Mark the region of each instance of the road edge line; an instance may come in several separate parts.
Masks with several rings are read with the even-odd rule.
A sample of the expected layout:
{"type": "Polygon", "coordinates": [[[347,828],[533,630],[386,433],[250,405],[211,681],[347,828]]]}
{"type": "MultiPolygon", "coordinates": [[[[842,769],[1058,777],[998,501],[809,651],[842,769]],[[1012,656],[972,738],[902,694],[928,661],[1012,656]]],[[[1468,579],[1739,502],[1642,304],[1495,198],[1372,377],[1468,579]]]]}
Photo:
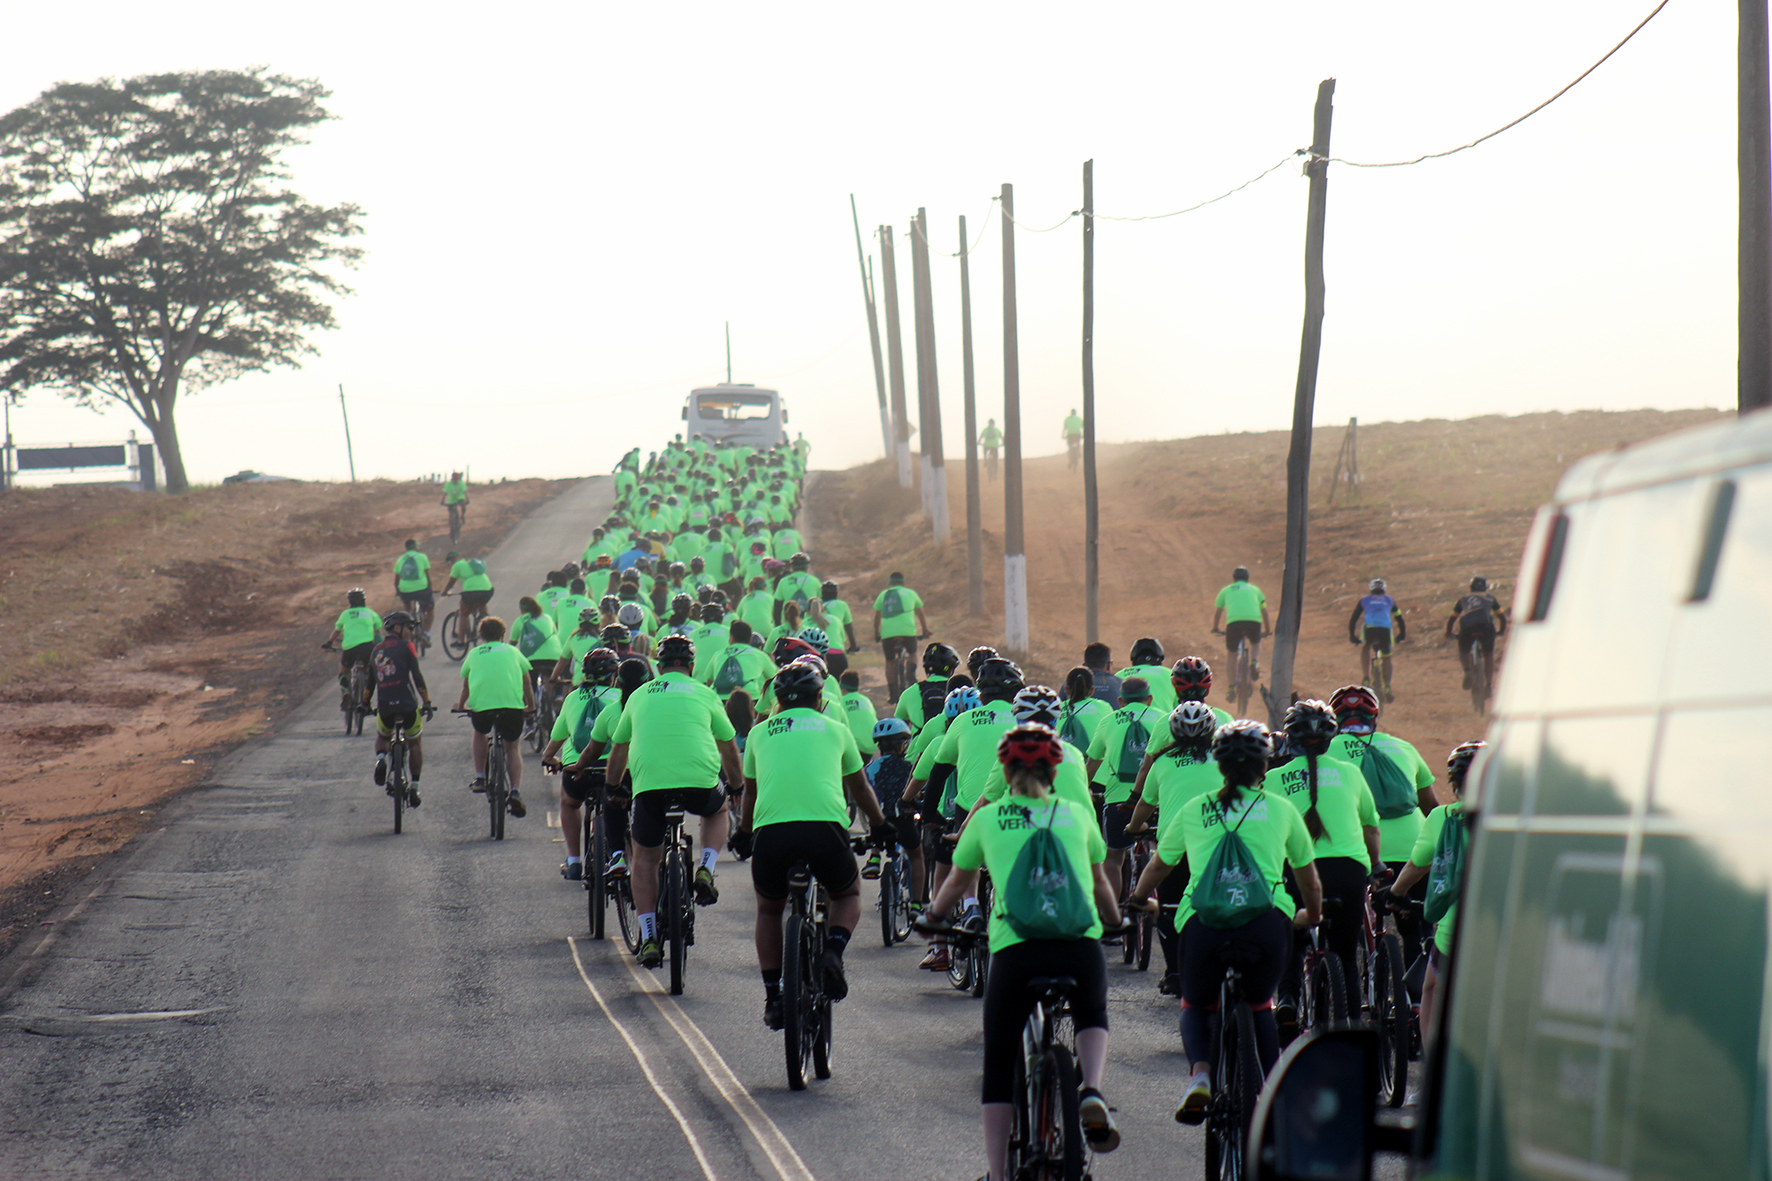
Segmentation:
{"type": "Polygon", "coordinates": [[[667,1095],[639,1047],[624,1025],[617,1019],[586,972],[574,937],[566,937],[576,970],[602,1012],[623,1039],[654,1092],[662,1101],[680,1128],[707,1181],[719,1181],[709,1159],[685,1117],[672,1099],[667,1095]]]}

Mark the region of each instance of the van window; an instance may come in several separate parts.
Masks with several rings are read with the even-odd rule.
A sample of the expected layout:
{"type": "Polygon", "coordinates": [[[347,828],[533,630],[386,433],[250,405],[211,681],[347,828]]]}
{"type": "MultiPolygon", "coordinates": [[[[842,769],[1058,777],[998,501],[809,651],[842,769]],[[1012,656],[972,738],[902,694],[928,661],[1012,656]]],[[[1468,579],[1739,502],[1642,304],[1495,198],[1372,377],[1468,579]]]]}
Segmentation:
{"type": "Polygon", "coordinates": [[[1545,544],[1543,559],[1539,569],[1529,619],[1530,623],[1547,619],[1561,569],[1569,525],[1569,517],[1560,511],[1553,519],[1545,544]]]}
{"type": "Polygon", "coordinates": [[[1632,715],[1551,719],[1546,725],[1546,735],[1531,809],[1535,816],[1630,816],[1644,796],[1657,719],[1650,713],[1632,715]]]}
{"type": "Polygon", "coordinates": [[[1711,592],[1722,551],[1733,506],[1737,487],[1733,480],[1723,480],[1715,486],[1701,539],[1701,546],[1692,590],[1687,601],[1698,602],[1707,599],[1711,592]]]}
{"type": "Polygon", "coordinates": [[[1512,815],[1522,811],[1527,790],[1539,761],[1544,727],[1538,720],[1506,722],[1495,733],[1482,765],[1482,774],[1473,791],[1473,784],[1467,783],[1464,795],[1468,806],[1489,815],[1512,815]]]}
{"type": "Polygon", "coordinates": [[[1666,692],[1671,700],[1725,699],[1772,694],[1772,467],[1762,466],[1737,473],[1725,521],[1720,521],[1716,485],[1707,488],[1692,516],[1692,523],[1681,554],[1668,562],[1694,583],[1682,587],[1671,649],[1666,692]],[[1720,537],[1708,586],[1697,587],[1693,567],[1680,560],[1697,552],[1702,560],[1713,526],[1720,537]]]}
{"type": "Polygon", "coordinates": [[[719,395],[702,395],[697,398],[697,414],[702,419],[732,421],[768,419],[771,415],[773,399],[767,395],[733,394],[723,393],[719,395]]]}

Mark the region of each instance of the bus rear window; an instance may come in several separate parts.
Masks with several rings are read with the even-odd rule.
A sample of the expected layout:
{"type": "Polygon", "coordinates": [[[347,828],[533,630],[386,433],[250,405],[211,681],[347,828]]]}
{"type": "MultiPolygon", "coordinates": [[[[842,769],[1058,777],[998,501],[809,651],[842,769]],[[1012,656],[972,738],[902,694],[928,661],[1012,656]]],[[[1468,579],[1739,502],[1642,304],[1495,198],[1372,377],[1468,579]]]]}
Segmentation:
{"type": "Polygon", "coordinates": [[[765,396],[721,395],[717,397],[701,397],[697,399],[697,416],[702,419],[727,421],[768,419],[772,413],[772,399],[765,396]]]}

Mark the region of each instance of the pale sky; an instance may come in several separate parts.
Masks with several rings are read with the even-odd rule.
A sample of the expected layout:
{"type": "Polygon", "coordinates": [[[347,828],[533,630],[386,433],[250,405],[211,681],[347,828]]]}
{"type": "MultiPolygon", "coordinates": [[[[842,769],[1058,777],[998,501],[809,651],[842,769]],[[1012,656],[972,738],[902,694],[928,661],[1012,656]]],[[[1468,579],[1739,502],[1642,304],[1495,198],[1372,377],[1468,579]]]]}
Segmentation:
{"type": "MultiPolygon", "coordinates": [[[[8,13],[0,54],[0,109],[16,108],[59,80],[258,65],[325,83],[336,118],[291,158],[298,192],[366,208],[365,261],[305,367],[255,376],[181,400],[181,431],[192,480],[210,482],[243,467],[320,480],[347,476],[336,387],[348,392],[359,475],[400,477],[468,465],[476,478],[604,472],[630,444],[653,449],[675,432],[688,388],[724,378],[722,323],[732,321],[734,379],[779,387],[819,466],[845,466],[881,455],[874,383],[848,206],[854,192],[866,235],[888,222],[901,242],[919,205],[940,248],[956,250],[958,214],[981,239],[971,258],[979,418],[1002,418],[999,185],[1014,182],[1019,222],[1048,227],[1080,204],[1082,161],[1094,157],[1097,212],[1135,216],[1175,210],[1227,190],[1308,143],[1318,80],[1337,77],[1332,154],[1353,160],[1397,160],[1458,145],[1518,117],[1592,64],[1652,8],[1655,0],[1503,0],[1475,7],[1412,3],[862,4],[416,6],[319,0],[293,8],[191,0],[146,5],[98,0],[78,12],[43,3],[8,13]]],[[[1563,99],[1509,133],[1453,158],[1397,169],[1330,168],[1319,424],[1562,409],[1733,406],[1735,395],[1735,4],[1674,0],[1631,44],[1563,99]]],[[[1160,222],[1098,222],[1095,355],[1100,439],[1122,441],[1286,427],[1290,420],[1301,319],[1306,182],[1293,163],[1217,206],[1160,222]]],[[[1025,449],[1049,454],[1080,388],[1081,228],[1076,218],[1054,233],[1016,233],[1025,449]]],[[[962,456],[958,260],[933,261],[938,362],[949,460],[962,456]]],[[[36,392],[12,416],[20,445],[118,439],[136,423],[122,409],[102,417],[36,392]]],[[[909,253],[898,253],[908,370],[912,374],[909,253]]]]}

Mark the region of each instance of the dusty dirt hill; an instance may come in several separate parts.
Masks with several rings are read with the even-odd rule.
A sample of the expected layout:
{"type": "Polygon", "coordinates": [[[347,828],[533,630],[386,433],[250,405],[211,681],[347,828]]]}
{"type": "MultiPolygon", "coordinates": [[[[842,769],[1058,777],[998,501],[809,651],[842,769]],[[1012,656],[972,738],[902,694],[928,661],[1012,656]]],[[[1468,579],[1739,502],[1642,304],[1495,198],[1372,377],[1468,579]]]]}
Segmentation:
{"type": "MultiPolygon", "coordinates": [[[[1405,612],[1410,638],[1395,656],[1396,703],[1387,710],[1383,726],[1416,744],[1437,771],[1451,747],[1483,730],[1462,687],[1456,652],[1441,632],[1452,602],[1476,573],[1490,578],[1507,604],[1533,512],[1576,458],[1718,419],[1716,411],[1545,414],[1360,426],[1359,462],[1363,479],[1353,497],[1325,503],[1343,428],[1316,430],[1307,592],[1295,685],[1301,696],[1321,696],[1360,677],[1359,653],[1347,640],[1347,619],[1371,578],[1383,577],[1405,612]]],[[[1224,706],[1227,665],[1223,639],[1210,634],[1214,598],[1236,565],[1247,566],[1277,612],[1283,564],[1286,432],[1226,435],[1100,448],[1101,636],[1122,666],[1134,638],[1156,636],[1172,660],[1189,653],[1205,655],[1219,675],[1212,702],[1224,706]]],[[[871,635],[871,603],[894,568],[926,599],[935,633],[960,647],[1002,641],[1002,484],[985,482],[982,497],[986,613],[968,615],[964,458],[948,464],[953,540],[946,548],[933,545],[915,491],[898,488],[895,469],[885,462],[817,476],[811,502],[815,558],[821,572],[844,583],[864,643],[871,635]]],[[[1024,473],[1032,657],[1029,673],[1057,686],[1084,649],[1082,476],[1060,456],[1028,461],[1024,473]]],[[[880,686],[878,648],[861,663],[880,686]]]]}
{"type": "MultiPolygon", "coordinates": [[[[450,547],[436,485],[376,481],[346,485],[287,482],[209,488],[172,498],[93,486],[11,491],[0,498],[0,608],[7,625],[0,642],[0,955],[39,923],[69,885],[155,820],[159,803],[203,777],[218,755],[268,726],[336,674],[337,656],[320,650],[350,586],[363,585],[377,610],[395,608],[391,564],[410,536],[439,564],[450,547]]],[[[462,553],[485,552],[535,505],[557,493],[566,483],[533,480],[475,487],[462,553]]]]}

